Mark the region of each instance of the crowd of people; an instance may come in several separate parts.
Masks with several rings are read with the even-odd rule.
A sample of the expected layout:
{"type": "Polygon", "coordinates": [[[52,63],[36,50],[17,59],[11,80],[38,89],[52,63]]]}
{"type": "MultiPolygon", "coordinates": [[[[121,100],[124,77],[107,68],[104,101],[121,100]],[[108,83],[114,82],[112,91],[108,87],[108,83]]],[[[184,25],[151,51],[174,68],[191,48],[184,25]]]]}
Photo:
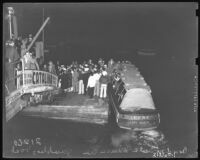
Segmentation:
{"type": "MultiPolygon", "coordinates": [[[[91,59],[80,64],[75,61],[70,65],[60,65],[58,61],[56,65],[52,64],[54,69],[54,67],[55,67],[55,71],[58,76],[59,80],[59,87],[65,92],[74,92],[78,94],[87,95],[91,98],[95,96],[102,98],[106,98],[107,96],[107,84],[109,83],[109,79],[110,69],[114,62],[112,58],[107,65],[104,60],[100,58],[96,64],[91,60],[91,59]]],[[[46,65],[44,65],[43,70],[46,71],[47,69],[46,65]]]]}
{"type": "Polygon", "coordinates": [[[45,63],[42,70],[45,71],[50,72],[57,75],[58,77],[58,84],[59,88],[61,88],[64,93],[69,92],[73,92],[82,95],[89,95],[90,98],[93,98],[95,96],[105,99],[107,96],[108,83],[111,82],[111,77],[114,76],[116,81],[120,80],[120,75],[112,69],[113,65],[117,66],[118,64],[123,63],[131,63],[128,61],[116,62],[111,58],[107,63],[101,58],[100,57],[97,63],[95,63],[90,59],[87,61],[83,61],[83,63],[78,63],[77,61],[73,61],[72,64],[68,65],[60,65],[59,61],[55,64],[54,65],[52,61],[49,61],[48,66],[45,63]]]}
{"type": "MultiPolygon", "coordinates": [[[[34,47],[31,47],[29,51],[27,52],[26,50],[32,41],[32,35],[29,35],[29,37],[24,39],[20,38],[22,37],[17,38],[14,42],[14,46],[15,46],[19,55],[24,61],[24,69],[27,70],[42,70],[48,72],[49,72],[58,76],[59,87],[65,92],[73,92],[78,94],[87,95],[91,98],[95,96],[102,98],[106,98],[107,97],[107,93],[108,83],[110,82],[111,68],[114,63],[114,59],[110,59],[107,64],[101,57],[95,64],[90,58],[88,61],[84,61],[83,63],[79,63],[75,61],[70,65],[62,65],[57,61],[56,65],[51,61],[45,64],[39,60],[35,58],[35,52],[34,47]]],[[[19,64],[17,64],[15,68],[15,73],[16,76],[20,74],[23,67],[19,64]]],[[[20,85],[19,79],[18,77],[15,81],[15,84],[18,88],[20,85]]],[[[119,61],[116,63],[118,64],[121,62],[119,61]]]]}

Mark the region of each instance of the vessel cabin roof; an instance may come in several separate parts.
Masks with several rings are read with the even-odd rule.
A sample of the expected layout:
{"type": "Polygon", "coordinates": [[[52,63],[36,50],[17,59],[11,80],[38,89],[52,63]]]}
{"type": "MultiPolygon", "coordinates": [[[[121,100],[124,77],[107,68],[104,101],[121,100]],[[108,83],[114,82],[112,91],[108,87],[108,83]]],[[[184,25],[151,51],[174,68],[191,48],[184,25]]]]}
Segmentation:
{"type": "Polygon", "coordinates": [[[126,84],[125,85],[124,87],[127,89],[125,90],[129,90],[135,88],[143,88],[148,90],[151,91],[150,87],[148,86],[143,77],[140,73],[137,67],[132,64],[121,64],[115,69],[117,69],[117,73],[118,71],[121,75],[121,77],[122,81],[126,84]]]}

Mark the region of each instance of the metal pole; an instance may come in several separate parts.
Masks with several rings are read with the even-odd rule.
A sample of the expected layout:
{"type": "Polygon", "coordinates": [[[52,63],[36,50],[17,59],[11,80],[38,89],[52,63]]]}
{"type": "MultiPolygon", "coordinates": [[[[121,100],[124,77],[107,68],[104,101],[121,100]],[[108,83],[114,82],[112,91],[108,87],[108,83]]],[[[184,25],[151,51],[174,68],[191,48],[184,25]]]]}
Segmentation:
{"type": "Polygon", "coordinates": [[[26,50],[26,52],[29,51],[29,50],[35,41],[38,37],[41,32],[49,20],[51,18],[48,17],[43,24],[35,36],[26,50]]]}
{"type": "Polygon", "coordinates": [[[12,23],[11,14],[9,14],[9,27],[10,35],[10,39],[12,39],[12,23]]]}
{"type": "Polygon", "coordinates": [[[12,39],[12,16],[14,13],[14,9],[11,7],[6,8],[8,9],[8,13],[9,25],[10,35],[10,39],[12,39]]]}
{"type": "Polygon", "coordinates": [[[24,76],[24,66],[25,68],[23,59],[21,59],[22,65],[22,73],[23,85],[25,85],[25,84],[24,81],[25,83],[24,76]]]}
{"type": "MultiPolygon", "coordinates": [[[[43,28],[43,36],[42,34],[43,45],[44,47],[44,32],[45,30],[43,28]]],[[[44,24],[44,7],[43,9],[43,13],[42,20],[44,24]]]]}
{"type": "Polygon", "coordinates": [[[14,34],[14,38],[17,39],[18,35],[17,23],[17,19],[16,16],[13,16],[13,28],[14,26],[13,30],[14,34]]]}
{"type": "MultiPolygon", "coordinates": [[[[45,55],[44,51],[45,49],[44,36],[44,31],[46,30],[43,29],[42,39],[43,43],[43,58],[42,63],[44,63],[45,55]]],[[[42,20],[44,24],[44,9],[43,7],[43,11],[42,20]]]]}

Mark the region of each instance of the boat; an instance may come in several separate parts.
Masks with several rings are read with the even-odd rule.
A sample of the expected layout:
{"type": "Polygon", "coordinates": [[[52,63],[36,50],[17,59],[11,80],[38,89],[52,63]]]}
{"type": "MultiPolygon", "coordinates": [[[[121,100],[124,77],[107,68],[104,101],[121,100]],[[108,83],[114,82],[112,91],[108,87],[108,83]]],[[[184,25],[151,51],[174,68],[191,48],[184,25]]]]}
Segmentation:
{"type": "Polygon", "coordinates": [[[151,89],[149,85],[145,82],[144,78],[140,73],[137,67],[136,68],[133,64],[124,62],[125,63],[115,63],[112,67],[111,71],[114,75],[111,75],[111,82],[109,83],[108,90],[109,102],[110,108],[109,110],[110,114],[114,114],[115,121],[120,128],[133,130],[138,131],[152,130],[158,127],[160,122],[160,115],[158,111],[155,106],[151,93],[151,89]],[[116,77],[117,74],[118,80],[116,77]]]}
{"type": "MultiPolygon", "coordinates": [[[[5,51],[5,55],[9,57],[5,64],[5,83],[4,87],[5,101],[5,115],[6,122],[12,118],[20,111],[24,108],[31,105],[36,105],[40,103],[49,103],[54,100],[54,96],[59,93],[58,82],[58,76],[52,73],[47,72],[39,70],[35,70],[25,69],[25,62],[23,58],[24,57],[14,58],[17,54],[20,55],[20,53],[17,53],[17,49],[14,42],[17,37],[16,33],[16,29],[15,29],[14,34],[12,28],[13,28],[17,28],[16,25],[16,18],[14,15],[14,10],[12,7],[8,7],[8,15],[9,33],[10,37],[6,42],[5,51]],[[16,76],[15,71],[14,71],[17,65],[22,65],[21,72],[20,70],[16,76]]],[[[47,23],[50,18],[48,17],[34,37],[32,41],[22,55],[28,52],[47,23]]]]}

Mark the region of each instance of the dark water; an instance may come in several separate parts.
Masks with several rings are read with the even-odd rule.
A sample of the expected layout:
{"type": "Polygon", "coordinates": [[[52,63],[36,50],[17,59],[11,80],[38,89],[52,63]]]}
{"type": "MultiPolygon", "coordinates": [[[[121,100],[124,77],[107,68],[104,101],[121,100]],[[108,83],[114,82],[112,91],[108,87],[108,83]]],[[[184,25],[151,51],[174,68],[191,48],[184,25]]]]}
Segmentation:
{"type": "Polygon", "coordinates": [[[98,125],[82,123],[78,123],[62,120],[58,120],[28,117],[24,117],[20,115],[15,116],[12,120],[5,125],[4,146],[4,154],[11,157],[93,157],[193,157],[197,155],[197,112],[194,112],[193,98],[194,76],[194,72],[192,66],[189,61],[173,60],[158,61],[154,58],[143,58],[142,60],[138,58],[137,62],[134,62],[147,82],[151,87],[154,100],[156,106],[160,112],[161,118],[161,122],[159,127],[155,132],[159,134],[156,138],[150,139],[148,137],[144,137],[142,133],[136,133],[120,129],[115,124],[111,123],[104,125],[98,125]],[[24,153],[17,153],[17,149],[24,153]],[[30,141],[25,145],[26,140],[30,141]],[[21,141],[25,142],[21,145],[21,141]],[[28,149],[26,150],[20,150],[21,149],[28,149]]]}

